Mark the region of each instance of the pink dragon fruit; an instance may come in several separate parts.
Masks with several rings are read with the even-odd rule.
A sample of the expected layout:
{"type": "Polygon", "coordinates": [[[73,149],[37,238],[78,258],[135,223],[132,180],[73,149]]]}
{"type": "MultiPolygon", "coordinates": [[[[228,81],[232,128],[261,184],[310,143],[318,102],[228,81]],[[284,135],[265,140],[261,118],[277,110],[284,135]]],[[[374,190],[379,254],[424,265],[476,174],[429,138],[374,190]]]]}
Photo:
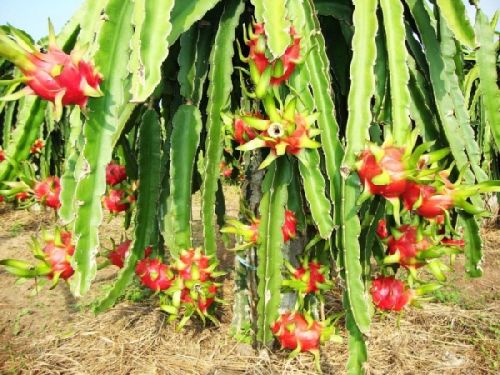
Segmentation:
{"type": "Polygon", "coordinates": [[[403,281],[396,279],[393,277],[387,277],[381,276],[371,281],[373,282],[369,292],[371,293],[373,302],[379,309],[386,310],[400,311],[409,303],[413,300],[413,292],[409,289],[407,289],[403,281]]]}
{"type": "Polygon", "coordinates": [[[72,234],[68,231],[61,231],[53,238],[48,239],[45,241],[45,245],[42,250],[45,255],[45,259],[51,268],[51,273],[47,274],[49,279],[57,278],[61,278],[65,280],[69,279],[74,274],[74,270],[71,266],[70,262],[75,250],[74,246],[71,243],[72,234]]]}
{"type": "Polygon", "coordinates": [[[412,267],[417,268],[424,264],[417,260],[417,256],[420,252],[425,251],[431,247],[432,243],[429,238],[419,234],[417,226],[403,225],[397,229],[398,234],[397,237],[391,235],[388,240],[388,250],[390,255],[397,255],[399,259],[398,263],[407,268],[412,267]]]}
{"type": "MultiPolygon", "coordinates": [[[[108,255],[108,258],[111,263],[112,264],[120,268],[123,268],[125,260],[128,257],[131,243],[131,240],[127,240],[116,246],[108,255]]],[[[148,257],[152,254],[152,249],[149,245],[144,251],[144,257],[148,257]]]]}
{"type": "Polygon", "coordinates": [[[104,206],[112,213],[115,214],[128,210],[130,206],[130,198],[124,190],[118,189],[111,189],[107,195],[103,199],[104,206]]]}
{"type": "Polygon", "coordinates": [[[109,186],[113,186],[118,184],[125,180],[127,178],[126,169],[124,165],[114,164],[116,163],[112,162],[106,167],[106,182],[109,186]]]}
{"type": "Polygon", "coordinates": [[[435,218],[444,215],[447,210],[453,208],[454,204],[453,196],[447,191],[442,194],[438,193],[435,187],[428,185],[422,185],[414,183],[409,183],[407,188],[402,197],[404,205],[407,210],[411,210],[415,209],[416,213],[421,216],[427,218],[435,218]],[[417,203],[418,207],[414,207],[417,203]]]}
{"type": "MultiPolygon", "coordinates": [[[[44,99],[55,103],[57,112],[61,111],[63,105],[78,105],[83,108],[87,102],[89,96],[97,97],[102,95],[99,88],[102,78],[91,63],[81,59],[81,51],[74,50],[69,56],[57,46],[52,27],[49,27],[49,46],[47,52],[41,52],[18,36],[18,32],[11,28],[12,36],[4,31],[0,31],[0,55],[13,63],[21,70],[26,80],[27,87],[23,89],[21,94],[35,94],[44,99]]],[[[21,95],[17,93],[10,98],[16,99],[21,95]]]]}
{"type": "Polygon", "coordinates": [[[41,203],[47,206],[57,210],[61,205],[60,199],[59,197],[61,188],[60,183],[59,177],[55,176],[51,176],[42,181],[37,182],[34,187],[34,191],[36,199],[41,203]]]}
{"type": "Polygon", "coordinates": [[[287,266],[292,276],[292,280],[284,280],[283,284],[303,294],[314,293],[331,288],[332,284],[331,282],[327,280],[328,268],[322,265],[316,260],[309,261],[305,258],[299,268],[295,268],[288,264],[287,266]]]}
{"type": "Polygon", "coordinates": [[[141,282],[145,286],[157,292],[168,289],[171,286],[174,279],[174,276],[168,265],[164,264],[158,259],[153,259],[145,258],[137,263],[136,269],[135,271],[141,282]]]}
{"type": "Polygon", "coordinates": [[[319,322],[313,320],[308,322],[304,316],[298,312],[287,312],[282,314],[272,326],[271,330],[276,337],[283,348],[291,350],[297,350],[301,352],[305,352],[318,351],[320,346],[322,331],[323,328],[319,322]]]}
{"type": "Polygon", "coordinates": [[[407,184],[407,175],[406,168],[403,161],[404,153],[404,149],[399,147],[387,146],[379,149],[380,152],[376,155],[369,149],[363,151],[360,155],[357,165],[358,174],[362,183],[369,192],[374,195],[380,195],[386,198],[393,198],[398,197],[406,190],[407,184]]]}
{"type": "Polygon", "coordinates": [[[215,277],[213,273],[216,263],[210,264],[211,257],[204,255],[200,248],[192,248],[187,250],[182,250],[179,257],[176,261],[173,267],[184,281],[197,281],[204,282],[215,277]]]}
{"type": "Polygon", "coordinates": [[[264,24],[258,23],[254,23],[253,30],[249,29],[250,38],[246,43],[249,48],[249,53],[248,58],[244,59],[252,63],[261,75],[267,68],[272,69],[272,75],[270,81],[271,85],[279,85],[289,79],[301,57],[301,47],[300,45],[301,39],[297,34],[293,26],[290,29],[291,44],[287,48],[281,57],[271,62],[266,56],[267,44],[264,24]]]}
{"type": "Polygon", "coordinates": [[[282,227],[283,241],[287,243],[290,239],[294,239],[296,236],[296,231],[297,219],[294,212],[290,210],[286,210],[285,213],[285,219],[284,223],[282,227]]]}

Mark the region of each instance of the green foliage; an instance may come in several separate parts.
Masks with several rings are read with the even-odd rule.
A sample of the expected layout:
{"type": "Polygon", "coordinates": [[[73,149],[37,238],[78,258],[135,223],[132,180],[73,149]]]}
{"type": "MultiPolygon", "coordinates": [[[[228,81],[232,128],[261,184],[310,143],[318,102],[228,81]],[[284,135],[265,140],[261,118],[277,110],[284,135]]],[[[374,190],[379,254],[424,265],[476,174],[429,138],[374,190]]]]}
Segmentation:
{"type": "Polygon", "coordinates": [[[202,128],[201,115],[197,107],[190,105],[183,105],[179,107],[173,119],[173,129],[171,137],[170,182],[170,193],[167,205],[167,214],[164,221],[164,237],[167,245],[172,255],[177,256],[182,249],[192,248],[191,216],[191,201],[192,179],[194,168],[196,153],[199,144],[201,128],[202,128]]]}
{"type": "Polygon", "coordinates": [[[205,250],[207,255],[216,254],[216,238],[214,214],[217,186],[217,182],[219,178],[219,163],[222,156],[223,134],[221,114],[228,105],[232,87],[231,76],[233,71],[232,58],[234,54],[233,47],[235,32],[239,19],[245,4],[239,0],[229,0],[225,6],[214,43],[210,58],[210,64],[208,96],[206,129],[207,133],[205,148],[205,163],[203,172],[202,197],[202,215],[205,250]]]}
{"type": "Polygon", "coordinates": [[[263,196],[259,208],[261,220],[259,227],[259,236],[261,243],[257,251],[257,255],[260,260],[256,273],[259,278],[258,291],[259,301],[257,307],[258,316],[257,329],[257,341],[269,346],[273,338],[270,327],[278,316],[278,309],[280,305],[280,295],[282,281],[281,268],[283,261],[283,256],[281,250],[283,243],[283,236],[281,230],[284,220],[285,207],[288,195],[287,187],[291,178],[291,170],[289,162],[281,158],[278,162],[273,164],[267,172],[263,185],[263,196]]]}
{"type": "Polygon", "coordinates": [[[95,56],[95,61],[101,72],[106,79],[102,86],[104,97],[89,101],[89,117],[84,128],[85,144],[83,150],[84,164],[81,175],[77,176],[76,201],[78,201],[74,226],[75,235],[78,239],[74,259],[76,270],[75,275],[71,281],[72,292],[76,295],[82,295],[87,292],[96,272],[95,254],[99,245],[98,228],[102,220],[101,198],[105,189],[105,168],[111,159],[113,144],[113,136],[122,130],[120,119],[122,112],[129,104],[130,97],[127,86],[124,82],[128,75],[127,60],[122,57],[129,55],[130,41],[132,37],[131,19],[133,12],[133,6],[128,2],[124,3],[117,0],[111,0],[105,11],[110,20],[103,25],[99,39],[99,49],[95,56]]]}
{"type": "Polygon", "coordinates": [[[138,260],[144,258],[144,249],[152,243],[160,192],[160,162],[161,156],[160,151],[161,147],[160,125],[157,113],[153,110],[148,110],[144,115],[140,131],[139,154],[139,186],[136,217],[135,218],[135,227],[134,240],[131,246],[131,252],[112,287],[105,296],[94,309],[95,312],[101,312],[112,306],[123,293],[125,289],[130,283],[134,275],[135,267],[138,260]]]}

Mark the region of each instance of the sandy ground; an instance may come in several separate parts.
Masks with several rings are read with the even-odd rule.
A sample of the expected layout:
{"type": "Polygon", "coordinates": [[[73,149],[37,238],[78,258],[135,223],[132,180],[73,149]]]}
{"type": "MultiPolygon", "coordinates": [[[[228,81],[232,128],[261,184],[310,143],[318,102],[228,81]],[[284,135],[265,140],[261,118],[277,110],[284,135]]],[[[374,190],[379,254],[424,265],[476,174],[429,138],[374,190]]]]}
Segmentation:
{"type": "MultiPolygon", "coordinates": [[[[116,271],[110,268],[99,271],[92,293],[86,299],[78,301],[71,296],[66,285],[62,282],[53,290],[45,289],[37,294],[32,280],[18,284],[13,277],[0,268],[0,374],[278,374],[315,374],[311,355],[303,354],[290,361],[284,351],[256,353],[249,345],[236,342],[229,335],[231,315],[230,305],[222,307],[220,327],[203,327],[195,322],[179,333],[165,321],[165,317],[157,308],[155,299],[138,302],[124,301],[113,309],[96,317],[84,306],[102,292],[103,287],[111,281],[116,271]]],[[[366,370],[371,374],[500,374],[500,296],[499,249],[500,229],[483,229],[485,241],[485,277],[471,280],[463,276],[463,267],[459,258],[453,278],[455,285],[446,288],[437,296],[441,303],[427,303],[419,309],[413,308],[400,315],[376,314],[369,342],[370,360],[366,370]]],[[[54,214],[37,211],[14,211],[2,206],[0,210],[0,258],[31,259],[29,249],[30,237],[51,226],[54,214]]],[[[321,365],[325,374],[342,374],[347,358],[347,344],[328,343],[322,347],[321,365]]],[[[110,246],[109,237],[119,239],[123,234],[120,228],[120,219],[113,219],[102,226],[104,246],[110,246]]],[[[223,298],[230,302],[232,298],[232,278],[229,274],[224,281],[223,298]]],[[[327,297],[329,309],[333,311],[340,309],[337,290],[327,297]]],[[[228,208],[234,216],[236,202],[228,208]]]]}

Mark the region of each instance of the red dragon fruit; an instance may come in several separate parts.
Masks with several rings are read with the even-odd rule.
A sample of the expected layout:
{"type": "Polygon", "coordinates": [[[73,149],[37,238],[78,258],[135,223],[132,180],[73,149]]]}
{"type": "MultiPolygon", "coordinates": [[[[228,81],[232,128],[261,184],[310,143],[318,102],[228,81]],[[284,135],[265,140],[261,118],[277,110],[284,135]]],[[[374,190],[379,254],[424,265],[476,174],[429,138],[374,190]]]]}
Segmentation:
{"type": "Polygon", "coordinates": [[[361,181],[369,193],[373,195],[380,195],[386,198],[394,198],[398,197],[406,190],[407,184],[407,172],[403,161],[404,153],[404,148],[391,146],[387,146],[380,148],[374,146],[373,149],[376,149],[376,154],[370,149],[364,150],[360,155],[357,165],[358,173],[361,181]]]}
{"type": "Polygon", "coordinates": [[[171,286],[174,279],[174,276],[168,265],[164,264],[158,259],[153,259],[145,258],[137,263],[136,269],[135,271],[140,280],[143,285],[157,292],[159,291],[168,289],[171,286]]]}
{"type": "Polygon", "coordinates": [[[384,219],[380,219],[377,225],[376,234],[382,239],[383,239],[387,238],[389,234],[388,231],[386,222],[384,219]]]}
{"type": "Polygon", "coordinates": [[[297,219],[294,212],[290,210],[286,210],[285,213],[285,219],[284,223],[282,227],[283,241],[287,243],[290,239],[294,239],[296,236],[296,229],[297,219]]]}
{"type": "Polygon", "coordinates": [[[45,255],[45,260],[51,266],[51,271],[48,275],[48,279],[61,278],[65,280],[69,279],[73,275],[74,271],[71,266],[70,262],[75,250],[74,246],[71,243],[72,234],[68,231],[61,231],[54,237],[46,239],[45,244],[42,250],[45,255]]]}
{"type": "Polygon", "coordinates": [[[39,154],[45,145],[44,141],[41,139],[37,139],[30,148],[30,154],[39,154]]]}
{"type": "Polygon", "coordinates": [[[465,242],[463,239],[459,239],[443,238],[440,243],[446,246],[450,246],[462,248],[465,246],[465,242]]]}
{"type": "Polygon", "coordinates": [[[292,40],[291,44],[287,47],[283,55],[278,59],[272,62],[266,57],[267,44],[264,24],[258,23],[254,23],[253,30],[249,29],[250,38],[246,43],[249,48],[249,54],[245,61],[250,61],[250,65],[254,65],[259,74],[263,74],[268,67],[272,70],[272,76],[269,82],[273,85],[279,85],[288,79],[293,72],[301,57],[301,48],[300,44],[301,40],[292,26],[290,29],[290,36],[292,40]]]}
{"type": "Polygon", "coordinates": [[[403,281],[396,279],[393,277],[387,277],[381,276],[371,281],[373,282],[370,291],[373,302],[378,309],[387,310],[400,311],[409,303],[413,300],[413,290],[407,289],[403,281]]]}
{"type": "Polygon", "coordinates": [[[282,314],[272,326],[272,333],[276,336],[282,347],[291,350],[297,350],[301,352],[305,352],[318,351],[320,346],[322,327],[317,321],[311,320],[309,323],[304,316],[297,312],[287,312],[282,314]]]}
{"type": "Polygon", "coordinates": [[[30,197],[29,193],[22,191],[24,192],[20,192],[16,194],[15,195],[15,199],[20,202],[28,200],[30,197]]]}
{"type": "MultiPolygon", "coordinates": [[[[0,32],[0,56],[12,61],[21,71],[25,75],[27,87],[22,90],[25,94],[35,94],[44,99],[55,103],[57,113],[61,110],[61,105],[78,105],[85,108],[89,96],[97,97],[102,95],[99,88],[102,77],[95,69],[91,63],[81,59],[81,51],[74,50],[69,56],[57,46],[52,28],[49,27],[49,46],[47,52],[41,52],[18,36],[18,32],[11,29],[13,35],[9,35],[4,31],[0,32]]],[[[16,94],[11,98],[17,98],[20,94],[16,94]]]]}
{"type": "Polygon", "coordinates": [[[226,178],[230,178],[233,172],[233,168],[226,163],[225,161],[221,161],[219,164],[220,172],[221,176],[225,177],[226,178]]]}
{"type": "Polygon", "coordinates": [[[215,296],[217,293],[217,283],[209,282],[207,286],[199,288],[196,290],[192,291],[188,288],[184,288],[181,293],[181,303],[186,304],[195,304],[196,308],[198,308],[203,315],[207,315],[208,310],[215,300],[215,296]]]}
{"type": "Polygon", "coordinates": [[[173,267],[184,281],[197,281],[204,282],[211,279],[213,277],[217,277],[213,273],[214,268],[216,267],[216,263],[210,264],[211,257],[209,257],[202,253],[201,248],[192,248],[187,250],[182,250],[178,259],[173,267]]]}
{"type": "Polygon", "coordinates": [[[328,268],[322,265],[316,260],[309,261],[305,259],[297,270],[290,265],[287,266],[292,275],[292,280],[283,280],[283,284],[292,288],[303,294],[316,293],[321,290],[330,289],[332,285],[331,282],[327,281],[328,268]]]}
{"type": "Polygon", "coordinates": [[[104,204],[107,209],[112,213],[116,214],[127,210],[130,206],[130,198],[124,190],[118,189],[111,189],[107,195],[103,199],[104,204]]]}
{"type": "Polygon", "coordinates": [[[390,258],[397,261],[398,263],[407,268],[417,268],[423,264],[416,259],[419,253],[428,249],[433,245],[429,238],[419,234],[418,228],[416,226],[406,225],[402,225],[397,230],[397,236],[390,236],[388,240],[388,251],[391,256],[390,258]]]}
{"type": "Polygon", "coordinates": [[[439,216],[444,215],[447,210],[453,208],[454,204],[453,196],[451,195],[449,190],[445,189],[444,194],[437,193],[437,189],[435,187],[428,185],[422,185],[414,183],[409,183],[407,188],[402,197],[404,205],[407,210],[415,210],[418,215],[427,218],[435,218],[439,216]]]}
{"type": "MultiPolygon", "coordinates": [[[[131,240],[127,240],[116,246],[108,255],[108,258],[112,264],[120,268],[123,268],[125,260],[128,257],[131,243],[131,240]]],[[[144,257],[149,257],[152,252],[152,247],[147,247],[144,252],[144,257]]]]}
{"type": "Polygon", "coordinates": [[[114,164],[116,163],[111,162],[106,168],[106,183],[111,186],[117,185],[123,181],[127,178],[126,169],[124,165],[114,164]]]}
{"type": "Polygon", "coordinates": [[[51,176],[42,181],[40,181],[35,184],[34,189],[35,196],[38,201],[43,204],[54,209],[58,209],[61,205],[60,199],[59,197],[61,188],[60,185],[60,181],[59,177],[55,176],[51,176]]]}

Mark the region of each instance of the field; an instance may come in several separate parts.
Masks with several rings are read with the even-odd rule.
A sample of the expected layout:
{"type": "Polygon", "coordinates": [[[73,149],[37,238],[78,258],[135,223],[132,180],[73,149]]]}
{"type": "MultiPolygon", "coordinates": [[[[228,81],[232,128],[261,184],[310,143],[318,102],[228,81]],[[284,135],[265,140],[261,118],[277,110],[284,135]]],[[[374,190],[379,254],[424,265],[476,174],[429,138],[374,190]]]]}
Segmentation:
{"type": "MultiPolygon", "coordinates": [[[[5,374],[275,374],[314,374],[312,356],[302,355],[292,360],[287,358],[287,353],[278,350],[273,354],[255,352],[251,346],[237,342],[229,336],[231,316],[232,280],[230,272],[224,281],[223,296],[229,305],[222,307],[220,327],[192,324],[180,332],[166,322],[165,316],[157,308],[155,298],[137,303],[130,300],[137,296],[133,292],[114,309],[97,316],[88,311],[88,305],[112,279],[116,271],[111,267],[99,272],[91,295],[77,302],[62,282],[52,291],[47,286],[36,295],[33,281],[14,284],[14,278],[0,269],[0,373],[5,374]]],[[[368,342],[369,360],[367,371],[371,374],[498,374],[500,363],[500,298],[499,247],[500,229],[489,227],[482,230],[485,246],[484,277],[472,280],[465,278],[463,271],[462,258],[457,258],[454,286],[441,289],[435,302],[423,304],[420,308],[411,307],[402,314],[376,314],[368,342]]],[[[0,258],[12,257],[30,259],[29,244],[31,237],[53,222],[52,212],[8,210],[4,205],[0,212],[0,258]]],[[[326,343],[321,352],[321,367],[325,374],[343,373],[347,357],[347,344],[326,343]]],[[[101,231],[104,246],[110,246],[109,237],[120,238],[120,219],[106,219],[101,231]]],[[[328,307],[331,312],[340,311],[339,289],[327,295],[328,307]]],[[[221,242],[220,253],[225,270],[231,270],[232,254],[223,250],[221,242]]],[[[229,208],[229,214],[236,214],[235,200],[229,208]]],[[[342,327],[342,337],[347,337],[342,327]]]]}

